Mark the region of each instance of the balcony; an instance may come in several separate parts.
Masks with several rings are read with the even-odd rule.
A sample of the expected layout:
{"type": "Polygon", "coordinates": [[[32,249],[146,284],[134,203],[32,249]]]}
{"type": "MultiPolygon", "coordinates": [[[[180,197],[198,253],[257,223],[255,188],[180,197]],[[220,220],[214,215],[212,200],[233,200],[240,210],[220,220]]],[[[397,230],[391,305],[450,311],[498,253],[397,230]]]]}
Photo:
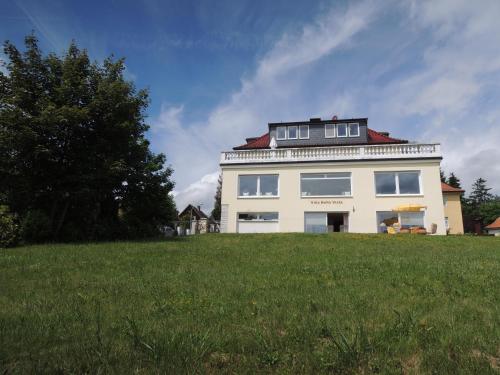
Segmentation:
{"type": "Polygon", "coordinates": [[[220,165],[243,164],[279,163],[290,162],[325,161],[345,161],[368,160],[407,159],[434,158],[442,158],[440,144],[434,143],[432,144],[409,144],[375,145],[342,146],[326,147],[311,147],[255,150],[244,150],[221,152],[220,165]]]}

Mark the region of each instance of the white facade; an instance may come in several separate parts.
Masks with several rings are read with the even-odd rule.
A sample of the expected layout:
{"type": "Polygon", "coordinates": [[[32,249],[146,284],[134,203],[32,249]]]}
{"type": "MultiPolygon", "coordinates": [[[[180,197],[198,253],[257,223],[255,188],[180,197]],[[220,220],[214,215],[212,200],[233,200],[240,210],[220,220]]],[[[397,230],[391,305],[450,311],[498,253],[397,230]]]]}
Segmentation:
{"type": "Polygon", "coordinates": [[[397,144],[393,145],[371,145],[250,150],[224,152],[221,156],[221,165],[223,178],[221,232],[303,232],[325,227],[334,231],[344,231],[360,233],[377,233],[381,228],[381,218],[390,216],[395,207],[402,205],[419,205],[427,207],[420,214],[397,214],[397,219],[424,226],[429,232],[433,226],[437,227],[436,234],[446,234],[446,227],[439,171],[441,156],[439,144],[397,144]],[[376,181],[387,177],[391,185],[393,177],[398,186],[394,192],[379,194],[376,181]],[[331,185],[335,194],[323,195],[323,190],[327,192],[331,185]],[[410,186],[410,193],[405,193],[406,186],[410,186]]]}

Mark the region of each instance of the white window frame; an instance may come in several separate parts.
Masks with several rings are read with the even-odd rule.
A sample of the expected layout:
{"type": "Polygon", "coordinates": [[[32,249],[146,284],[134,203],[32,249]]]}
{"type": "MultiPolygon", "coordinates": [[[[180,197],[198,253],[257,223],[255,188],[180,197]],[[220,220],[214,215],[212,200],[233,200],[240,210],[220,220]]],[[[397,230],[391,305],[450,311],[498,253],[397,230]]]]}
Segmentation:
{"type": "Polygon", "coordinates": [[[348,133],[349,137],[360,137],[360,128],[359,123],[349,123],[348,126],[348,133]],[[351,134],[351,125],[356,125],[357,127],[357,134],[355,135],[351,134]]]}
{"type": "MultiPolygon", "coordinates": [[[[301,173],[299,183],[299,192],[300,198],[317,198],[332,197],[353,198],[353,180],[351,172],[320,172],[318,173],[301,173]],[[335,174],[338,173],[348,173],[350,174],[349,178],[350,182],[350,195],[303,195],[302,188],[302,179],[303,175],[314,174],[322,174],[326,175],[331,174],[335,174]]],[[[309,178],[309,180],[338,179],[348,179],[345,177],[326,177],[322,178],[309,178]]]]}
{"type": "Polygon", "coordinates": [[[420,170],[410,170],[408,171],[378,171],[374,172],[374,181],[375,193],[377,197],[386,197],[407,196],[424,196],[423,190],[422,179],[422,175],[420,170]],[[418,173],[419,193],[415,193],[405,194],[400,193],[399,178],[400,173],[418,173]],[[396,194],[387,194],[377,193],[376,188],[377,190],[376,183],[376,174],[387,174],[391,173],[395,174],[396,194]]]}
{"type": "Polygon", "coordinates": [[[336,124],[336,136],[339,138],[347,138],[349,135],[349,128],[347,123],[339,123],[341,124],[336,124]],[[344,135],[339,135],[338,128],[340,126],[346,126],[346,134],[344,135]]]}
{"type": "Polygon", "coordinates": [[[309,125],[300,125],[298,131],[299,139],[309,139],[309,125]],[[301,128],[303,128],[307,129],[307,135],[306,137],[302,137],[301,134],[301,128]]]}
{"type": "Polygon", "coordinates": [[[336,128],[335,124],[325,124],[324,126],[325,134],[325,138],[335,138],[336,136],[336,128]],[[327,126],[331,126],[333,131],[333,135],[327,135],[327,126]]]}
{"type": "Polygon", "coordinates": [[[242,175],[238,175],[238,183],[237,190],[238,198],[241,199],[274,199],[279,198],[280,190],[280,181],[279,174],[240,174],[242,175]],[[250,195],[248,196],[240,195],[240,177],[242,177],[243,176],[256,176],[257,178],[257,195],[250,195]],[[277,195],[261,195],[260,184],[261,176],[276,176],[278,177],[277,186],[277,195]]]}
{"type": "Polygon", "coordinates": [[[276,129],[276,139],[279,140],[285,140],[287,139],[288,131],[286,126],[278,126],[276,129]],[[279,130],[280,128],[284,128],[285,130],[285,137],[283,138],[281,138],[277,135],[279,134],[279,130]]]}
{"type": "Polygon", "coordinates": [[[292,126],[288,126],[287,129],[287,139],[291,139],[293,140],[298,139],[298,126],[294,125],[292,126]],[[291,128],[295,128],[295,132],[296,136],[295,137],[291,137],[289,132],[291,128]]]}
{"type": "Polygon", "coordinates": [[[238,212],[237,215],[237,221],[240,222],[266,222],[279,222],[279,212],[250,212],[246,211],[248,212],[238,212]],[[252,220],[247,220],[238,218],[240,214],[247,214],[256,215],[258,219],[252,220]],[[264,214],[276,214],[278,218],[270,220],[266,220],[259,218],[264,214]]]}

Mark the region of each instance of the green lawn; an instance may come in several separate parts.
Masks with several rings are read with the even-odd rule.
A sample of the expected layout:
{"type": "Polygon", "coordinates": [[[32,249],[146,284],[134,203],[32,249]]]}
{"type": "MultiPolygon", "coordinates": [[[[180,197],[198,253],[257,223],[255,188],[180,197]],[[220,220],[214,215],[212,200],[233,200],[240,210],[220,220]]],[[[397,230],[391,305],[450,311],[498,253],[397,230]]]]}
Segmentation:
{"type": "Polygon", "coordinates": [[[500,238],[409,236],[280,234],[276,235],[208,235],[158,242],[129,242],[74,245],[49,245],[0,250],[0,373],[55,372],[70,373],[166,373],[245,373],[268,372],[291,373],[377,373],[388,374],[425,373],[450,374],[465,373],[498,374],[500,363],[500,238]]]}

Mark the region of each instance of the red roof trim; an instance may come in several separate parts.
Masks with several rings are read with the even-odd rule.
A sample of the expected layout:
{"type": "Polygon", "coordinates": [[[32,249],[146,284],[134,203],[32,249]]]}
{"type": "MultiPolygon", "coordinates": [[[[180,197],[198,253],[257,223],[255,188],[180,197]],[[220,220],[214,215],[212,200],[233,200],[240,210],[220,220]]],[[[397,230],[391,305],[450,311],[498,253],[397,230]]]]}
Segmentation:
{"type": "Polygon", "coordinates": [[[441,182],[441,186],[442,192],[449,193],[447,192],[458,193],[463,193],[464,191],[464,190],[457,188],[451,186],[443,182],[441,182]]]}
{"type": "Polygon", "coordinates": [[[250,141],[243,145],[238,146],[233,148],[234,150],[253,149],[262,149],[269,148],[270,139],[269,137],[269,133],[267,133],[250,141]]]}
{"type": "Polygon", "coordinates": [[[370,144],[390,144],[409,143],[407,142],[409,141],[400,139],[389,137],[369,128],[367,128],[368,134],[368,139],[370,144]]]}

